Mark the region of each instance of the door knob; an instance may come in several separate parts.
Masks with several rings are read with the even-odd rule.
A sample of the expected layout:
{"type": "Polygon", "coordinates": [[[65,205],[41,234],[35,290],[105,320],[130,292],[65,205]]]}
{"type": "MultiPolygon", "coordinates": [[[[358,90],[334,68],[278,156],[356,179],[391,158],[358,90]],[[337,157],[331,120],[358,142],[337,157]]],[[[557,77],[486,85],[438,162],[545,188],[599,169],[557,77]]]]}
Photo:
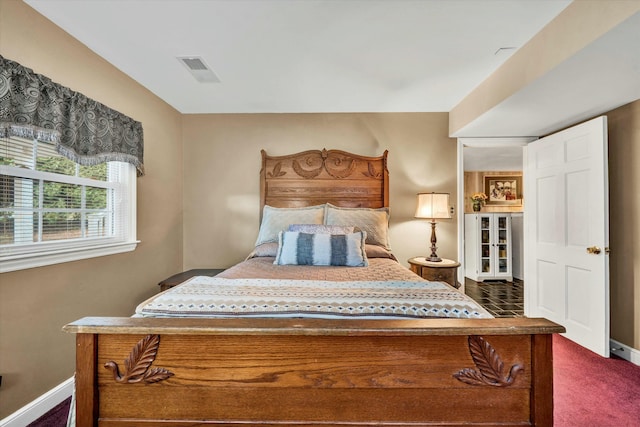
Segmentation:
{"type": "Polygon", "coordinates": [[[601,249],[599,247],[595,246],[592,246],[587,248],[587,253],[592,254],[599,254],[601,253],[601,249]]]}

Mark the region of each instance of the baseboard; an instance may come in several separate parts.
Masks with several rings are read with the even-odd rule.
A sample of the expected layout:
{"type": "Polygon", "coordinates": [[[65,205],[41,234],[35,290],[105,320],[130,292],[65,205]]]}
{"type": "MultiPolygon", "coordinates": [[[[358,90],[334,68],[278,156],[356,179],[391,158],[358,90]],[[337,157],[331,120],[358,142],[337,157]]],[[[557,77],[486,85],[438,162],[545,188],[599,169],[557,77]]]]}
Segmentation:
{"type": "Polygon", "coordinates": [[[640,366],[640,351],[634,348],[618,342],[612,339],[610,341],[610,348],[611,354],[615,355],[628,361],[636,365],[640,366]]]}
{"type": "Polygon", "coordinates": [[[74,387],[74,378],[72,377],[39,397],[0,421],[0,427],[23,427],[33,422],[72,395],[74,387]]]}

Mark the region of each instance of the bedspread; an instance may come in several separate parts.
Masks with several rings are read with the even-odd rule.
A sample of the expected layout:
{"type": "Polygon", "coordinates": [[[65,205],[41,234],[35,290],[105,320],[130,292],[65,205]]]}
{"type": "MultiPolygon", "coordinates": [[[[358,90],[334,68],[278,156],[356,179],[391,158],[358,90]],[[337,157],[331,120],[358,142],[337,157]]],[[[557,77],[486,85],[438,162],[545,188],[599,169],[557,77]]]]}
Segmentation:
{"type": "Polygon", "coordinates": [[[369,258],[367,267],[320,266],[284,265],[277,265],[273,263],[275,258],[271,257],[257,257],[238,263],[223,272],[216,277],[233,278],[262,278],[285,279],[338,281],[357,281],[374,280],[385,281],[389,280],[408,281],[419,281],[423,279],[393,259],[387,258],[369,258]]]}
{"type": "Polygon", "coordinates": [[[136,310],[136,316],[166,317],[211,317],[266,316],[343,318],[347,317],[370,318],[418,318],[441,317],[468,318],[492,318],[490,314],[470,298],[444,283],[421,280],[413,281],[339,281],[241,278],[235,279],[217,277],[197,276],[140,304],[136,310]]]}

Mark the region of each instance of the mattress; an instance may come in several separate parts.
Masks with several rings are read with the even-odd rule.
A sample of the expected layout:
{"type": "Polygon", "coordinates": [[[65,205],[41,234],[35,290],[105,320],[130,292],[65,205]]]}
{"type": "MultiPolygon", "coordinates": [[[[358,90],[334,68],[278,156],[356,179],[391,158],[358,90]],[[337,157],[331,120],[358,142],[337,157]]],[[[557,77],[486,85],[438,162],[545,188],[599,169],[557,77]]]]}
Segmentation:
{"type": "Polygon", "coordinates": [[[297,317],[378,319],[383,318],[492,318],[490,314],[472,299],[444,282],[432,282],[424,280],[393,260],[381,258],[371,259],[368,267],[352,267],[284,266],[276,265],[266,257],[248,259],[215,277],[198,276],[140,303],[136,309],[136,317],[297,317]]]}

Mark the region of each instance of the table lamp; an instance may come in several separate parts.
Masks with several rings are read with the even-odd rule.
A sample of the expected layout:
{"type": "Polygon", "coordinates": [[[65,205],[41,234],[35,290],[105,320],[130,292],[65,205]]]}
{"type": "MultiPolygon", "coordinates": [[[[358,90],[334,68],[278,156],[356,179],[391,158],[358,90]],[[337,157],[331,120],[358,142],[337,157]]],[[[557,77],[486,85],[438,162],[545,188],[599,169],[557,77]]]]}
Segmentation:
{"type": "Polygon", "coordinates": [[[417,206],[415,214],[415,218],[431,219],[431,255],[425,259],[431,262],[439,262],[443,260],[436,253],[437,248],[436,245],[437,240],[436,235],[436,219],[447,219],[451,218],[449,210],[449,193],[437,193],[433,192],[429,193],[418,193],[417,206]]]}

